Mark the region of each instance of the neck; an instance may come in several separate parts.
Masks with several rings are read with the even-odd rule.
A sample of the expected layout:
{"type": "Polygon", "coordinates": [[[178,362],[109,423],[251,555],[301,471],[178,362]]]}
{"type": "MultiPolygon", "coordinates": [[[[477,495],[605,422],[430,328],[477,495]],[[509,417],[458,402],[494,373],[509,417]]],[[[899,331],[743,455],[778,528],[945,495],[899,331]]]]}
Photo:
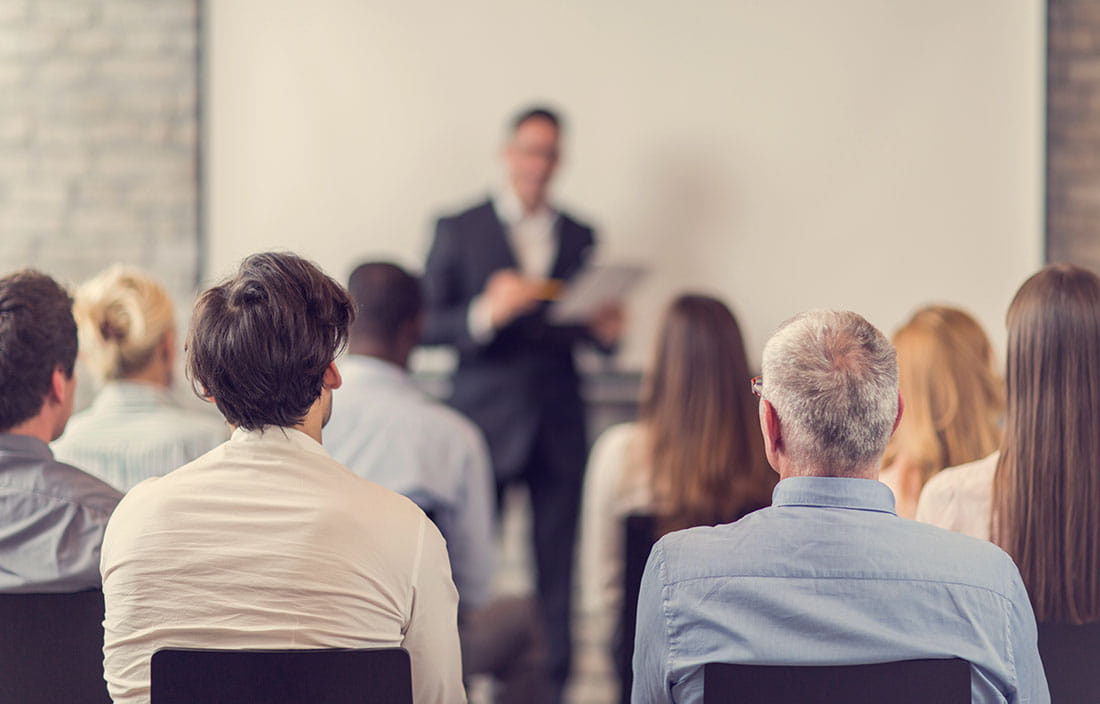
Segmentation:
{"type": "Polygon", "coordinates": [[[144,383],[165,388],[169,387],[170,374],[163,364],[154,361],[141,370],[122,379],[123,381],[144,383]]]}
{"type": "Polygon", "coordinates": [[[38,439],[47,444],[53,441],[59,434],[55,434],[55,425],[52,419],[45,414],[40,412],[39,414],[7,430],[4,434],[25,436],[38,439]]]}
{"type": "Polygon", "coordinates": [[[879,472],[877,463],[858,468],[840,471],[836,468],[820,466],[795,465],[785,461],[778,472],[781,480],[792,477],[823,477],[869,479],[877,479],[879,472]]]}

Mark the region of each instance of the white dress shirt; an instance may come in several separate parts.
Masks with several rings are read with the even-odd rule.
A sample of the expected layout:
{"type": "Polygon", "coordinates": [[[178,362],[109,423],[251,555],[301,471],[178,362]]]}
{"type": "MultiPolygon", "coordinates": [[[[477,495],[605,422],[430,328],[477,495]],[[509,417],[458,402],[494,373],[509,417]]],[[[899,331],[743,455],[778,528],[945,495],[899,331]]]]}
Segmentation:
{"type": "MultiPolygon", "coordinates": [[[[493,195],[492,201],[495,212],[503,227],[509,247],[515,258],[519,273],[528,278],[538,279],[550,277],[559,248],[557,232],[558,213],[545,203],[533,213],[527,213],[511,186],[506,186],[493,195]]],[[[493,327],[488,302],[483,295],[479,295],[471,302],[467,319],[471,337],[482,344],[491,340],[495,331],[493,327]]]]}
{"type": "Polygon", "coordinates": [[[917,509],[916,520],[985,540],[989,540],[991,531],[992,485],[1000,452],[996,452],[982,459],[943,470],[931,478],[922,490],[917,509]]]}
{"type": "Polygon", "coordinates": [[[146,383],[127,381],[114,381],[105,385],[88,409],[73,416],[68,423],[63,436],[52,444],[52,449],[59,460],[80,467],[123,492],[149,477],[163,475],[198,457],[226,440],[229,434],[229,426],[215,415],[206,415],[182,407],[165,388],[146,383]]]}
{"type": "Polygon", "coordinates": [[[409,498],[431,515],[445,538],[462,610],[482,607],[488,602],[494,568],[494,491],[487,445],[479,429],[465,417],[428,396],[416,386],[405,370],[390,362],[363,355],[348,355],[337,362],[344,383],[333,395],[333,414],[324,431],[324,444],[333,457],[359,475],[409,498]]]}
{"type": "Polygon", "coordinates": [[[118,506],[105,535],[101,565],[105,603],[105,676],[115,704],[146,704],[149,700],[149,659],[161,647],[254,648],[405,647],[411,655],[414,697],[417,704],[464,702],[457,628],[457,599],[443,540],[436,528],[411,501],[349,472],[310,437],[296,430],[268,426],[263,432],[235,431],[227,443],[162,478],[149,479],[133,488],[118,506]]]}

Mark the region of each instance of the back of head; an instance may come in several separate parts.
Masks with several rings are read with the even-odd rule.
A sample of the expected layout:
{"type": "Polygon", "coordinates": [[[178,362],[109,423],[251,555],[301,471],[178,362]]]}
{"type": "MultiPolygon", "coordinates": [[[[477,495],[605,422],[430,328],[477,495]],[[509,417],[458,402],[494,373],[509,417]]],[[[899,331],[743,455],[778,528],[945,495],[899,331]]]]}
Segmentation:
{"type": "Polygon", "coordinates": [[[1100,511],[1100,382],[1100,279],[1090,272],[1071,265],[1050,265],[1028,279],[1017,293],[1008,310],[1007,401],[1005,436],[994,484],[993,539],[1016,560],[1040,622],[1088,622],[1100,620],[1100,511]]]}
{"type": "Polygon", "coordinates": [[[876,467],[888,442],[898,411],[898,369],[894,348],[881,332],[859,315],[846,311],[810,311],[796,316],[785,322],[766,344],[763,354],[763,397],[774,407],[780,422],[785,452],[790,462],[800,473],[827,476],[860,476],[871,467],[876,467]]]}
{"type": "Polygon", "coordinates": [[[640,415],[646,439],[646,452],[654,493],[662,507],[659,529],[661,533],[692,526],[728,522],[745,512],[767,504],[776,478],[766,461],[756,419],[756,405],[745,387],[750,376],[740,328],[728,308],[720,301],[706,296],[684,295],[672,301],[665,313],[659,334],[653,366],[645,386],[640,415]]]}
{"type": "Polygon", "coordinates": [[[348,288],[356,309],[356,317],[351,326],[351,345],[354,352],[357,342],[368,341],[388,346],[396,344],[404,327],[419,317],[422,307],[422,295],[419,280],[395,264],[382,262],[368,262],[357,267],[349,278],[348,288]]]}
{"type": "Polygon", "coordinates": [[[345,345],[354,310],[346,290],[311,263],[290,253],[262,253],[246,257],[234,277],[204,292],[197,301],[186,346],[188,374],[200,395],[213,399],[229,423],[251,431],[268,426],[293,427],[301,422],[321,393],[325,371],[345,345]]]}
{"type": "Polygon", "coordinates": [[[946,306],[928,306],[917,311],[894,336],[899,368],[901,394],[905,404],[904,416],[886,451],[884,462],[888,464],[901,455],[920,471],[924,480],[945,467],[961,464],[984,457],[998,448],[1001,436],[999,424],[1003,408],[1002,384],[992,368],[992,347],[980,325],[966,312],[946,306]]]}
{"type": "Polygon", "coordinates": [[[25,270],[0,278],[0,432],[5,432],[38,414],[49,391],[54,370],[60,368],[68,377],[72,376],[77,350],[77,330],[72,314],[72,300],[66,291],[51,278],[37,271],[25,270]]]}
{"type": "Polygon", "coordinates": [[[91,370],[103,380],[125,379],[145,369],[153,358],[157,348],[168,332],[174,329],[173,303],[166,290],[151,276],[135,268],[115,265],[88,281],[78,289],[73,310],[79,329],[81,351],[91,370]]]}

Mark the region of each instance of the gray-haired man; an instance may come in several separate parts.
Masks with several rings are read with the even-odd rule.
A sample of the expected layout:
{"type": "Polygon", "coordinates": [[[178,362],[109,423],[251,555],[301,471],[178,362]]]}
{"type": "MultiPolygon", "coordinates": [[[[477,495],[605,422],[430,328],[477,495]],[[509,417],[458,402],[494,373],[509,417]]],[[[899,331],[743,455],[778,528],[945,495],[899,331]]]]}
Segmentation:
{"type": "Polygon", "coordinates": [[[814,311],[799,315],[782,325],[764,348],[762,383],[753,387],[761,395],[760,418],[768,459],[781,478],[773,494],[773,505],[732,524],[677,532],[660,540],[651,554],[642,584],[634,661],[633,702],[702,702],[705,662],[760,664],[851,664],[922,658],[960,657],[971,663],[973,702],[1050,702],[1037,647],[1034,615],[1012,559],[991,544],[897,517],[890,489],[876,480],[884,448],[902,413],[895,351],[880,331],[852,312],[814,311]]]}

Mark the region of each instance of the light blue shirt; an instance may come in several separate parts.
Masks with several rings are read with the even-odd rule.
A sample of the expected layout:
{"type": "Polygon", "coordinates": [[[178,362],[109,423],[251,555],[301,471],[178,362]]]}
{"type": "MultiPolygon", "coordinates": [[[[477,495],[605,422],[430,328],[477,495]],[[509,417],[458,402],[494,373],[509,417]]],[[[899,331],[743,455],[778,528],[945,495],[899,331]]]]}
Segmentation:
{"type": "Polygon", "coordinates": [[[230,433],[227,424],[214,414],[207,415],[184,408],[164,388],[141,382],[113,381],[104,386],[89,408],[71,418],[62,437],[52,445],[55,455],[61,460],[78,466],[123,492],[149,477],[162,476],[195,459],[225,441],[230,433]]]}
{"type": "Polygon", "coordinates": [[[337,362],[344,383],[334,392],[332,416],[323,431],[323,443],[333,458],[361,476],[407,497],[431,515],[447,543],[454,581],[459,593],[461,610],[483,606],[489,601],[494,564],[493,528],[495,509],[489,454],[483,436],[470,420],[421,392],[402,367],[365,355],[349,355],[337,362]]]}
{"type": "Polygon", "coordinates": [[[999,702],[1044,703],[1050,700],[1037,646],[1035,618],[1019,574],[1011,559],[993,544],[897,517],[890,489],[880,482],[863,479],[798,477],[782,480],[773,491],[773,505],[729,525],[688,529],[664,536],[655,546],[646,567],[639,599],[632,702],[703,702],[703,665],[709,662],[811,665],[872,663],[907,659],[960,657],[971,663],[972,701],[980,704],[999,702]]]}
{"type": "Polygon", "coordinates": [[[55,461],[47,444],[33,437],[0,433],[0,592],[74,592],[101,586],[99,567],[102,541],[108,520],[121,498],[119,492],[92,476],[71,466],[55,461]]]}

